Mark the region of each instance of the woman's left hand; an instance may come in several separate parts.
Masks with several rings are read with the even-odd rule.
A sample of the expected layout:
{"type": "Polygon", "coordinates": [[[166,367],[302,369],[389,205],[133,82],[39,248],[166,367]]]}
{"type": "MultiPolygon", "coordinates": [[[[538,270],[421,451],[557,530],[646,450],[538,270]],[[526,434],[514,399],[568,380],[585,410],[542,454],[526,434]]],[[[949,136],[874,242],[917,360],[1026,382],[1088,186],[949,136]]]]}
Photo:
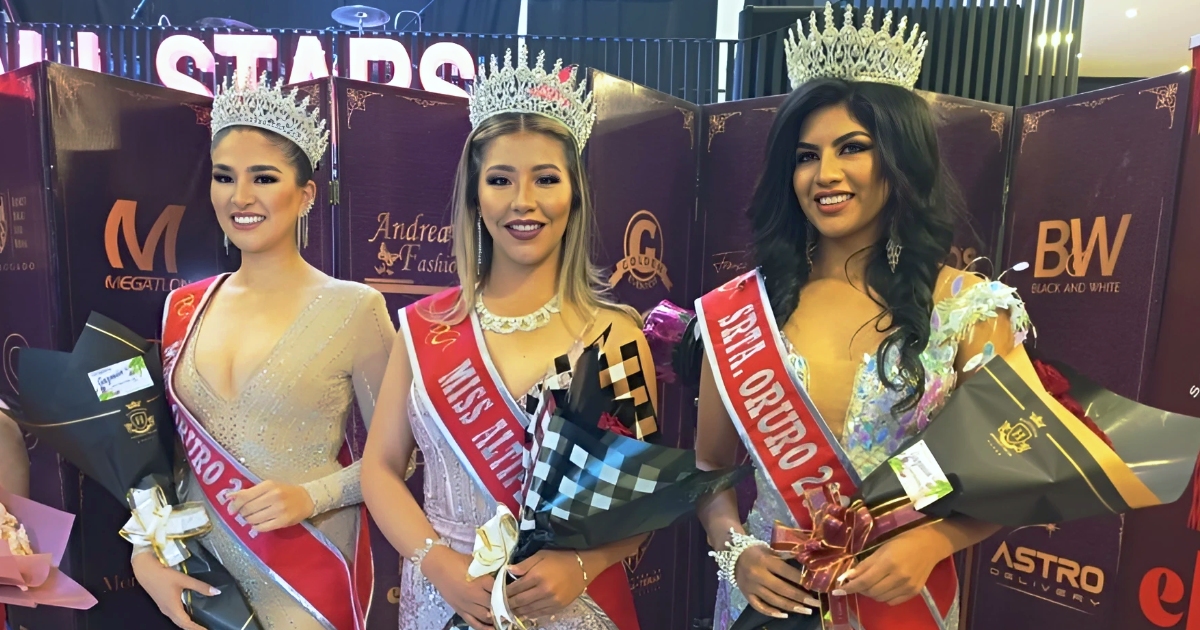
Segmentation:
{"type": "Polygon", "coordinates": [[[575,553],[571,551],[540,551],[528,559],[509,568],[510,573],[519,578],[507,587],[509,610],[520,619],[543,619],[560,612],[582,595],[586,587],[583,570],[575,553]]]}
{"type": "Polygon", "coordinates": [[[845,574],[843,586],[833,592],[834,595],[859,594],[893,606],[901,604],[920,594],[930,574],[937,564],[953,552],[952,546],[945,537],[932,528],[919,528],[903,534],[886,543],[871,555],[845,574]]]}
{"type": "Polygon", "coordinates": [[[229,514],[238,514],[249,523],[259,532],[267,532],[295,525],[312,516],[315,506],[308,492],[300,486],[280,483],[268,480],[250,488],[229,494],[231,500],[228,507],[229,514]]]}

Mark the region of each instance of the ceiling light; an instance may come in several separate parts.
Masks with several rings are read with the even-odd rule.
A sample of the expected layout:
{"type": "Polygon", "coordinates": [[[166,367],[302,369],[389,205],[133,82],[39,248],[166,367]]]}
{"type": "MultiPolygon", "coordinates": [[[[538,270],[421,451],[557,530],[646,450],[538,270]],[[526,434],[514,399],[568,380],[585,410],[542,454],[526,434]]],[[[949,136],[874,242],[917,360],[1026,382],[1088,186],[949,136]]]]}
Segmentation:
{"type": "Polygon", "coordinates": [[[1068,32],[1065,37],[1065,42],[1070,45],[1073,41],[1073,33],[1068,32]]]}
{"type": "Polygon", "coordinates": [[[1051,45],[1056,47],[1060,45],[1062,37],[1060,32],[1055,32],[1051,37],[1051,45]]]}
{"type": "Polygon", "coordinates": [[[1077,58],[1081,58],[1083,57],[1082,53],[1077,53],[1077,58]]]}
{"type": "Polygon", "coordinates": [[[1037,45],[1040,47],[1045,47],[1047,43],[1047,33],[1043,33],[1038,36],[1037,41],[1037,45]]]}
{"type": "Polygon", "coordinates": [[[1131,8],[1126,11],[1125,14],[1127,18],[1133,18],[1137,17],[1138,13],[1137,8],[1131,8]]]}

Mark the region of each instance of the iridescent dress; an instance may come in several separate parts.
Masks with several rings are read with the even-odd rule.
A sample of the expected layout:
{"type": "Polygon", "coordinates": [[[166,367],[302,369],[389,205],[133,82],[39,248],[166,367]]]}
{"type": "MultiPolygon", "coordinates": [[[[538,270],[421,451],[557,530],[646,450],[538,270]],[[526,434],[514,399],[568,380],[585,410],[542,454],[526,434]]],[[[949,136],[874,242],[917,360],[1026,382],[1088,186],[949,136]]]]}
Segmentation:
{"type": "MultiPolygon", "coordinates": [[[[476,529],[496,514],[497,503],[476,486],[435,423],[433,410],[425,404],[415,385],[408,398],[408,417],[415,439],[424,459],[424,512],[438,535],[446,539],[453,550],[466,555],[472,554],[476,529]]],[[[399,630],[442,630],[455,611],[446,603],[437,589],[406,559],[402,559],[399,630]]],[[[617,630],[616,626],[588,595],[584,594],[551,621],[547,618],[538,620],[540,630],[617,630]]],[[[557,358],[551,371],[554,388],[567,388],[570,382],[567,370],[582,347],[578,342],[572,352],[557,358]]],[[[538,384],[518,400],[519,406],[532,419],[534,402],[540,394],[542,385],[538,384]]],[[[486,361],[491,360],[484,346],[482,352],[486,361]]]]}
{"type": "MultiPolygon", "coordinates": [[[[889,390],[879,379],[875,354],[865,355],[854,376],[852,397],[847,410],[845,426],[840,442],[860,477],[865,477],[890,457],[905,440],[921,430],[955,387],[957,376],[955,365],[961,342],[967,339],[975,326],[996,318],[1003,310],[1008,312],[1015,343],[1023,342],[1030,325],[1024,306],[1014,289],[999,282],[980,282],[966,287],[966,274],[960,274],[951,282],[950,295],[938,302],[932,314],[930,340],[921,358],[926,374],[926,390],[916,407],[897,417],[891,414],[891,407],[910,392],[889,390]]],[[[795,527],[796,523],[781,496],[773,489],[769,480],[756,470],[757,497],[745,525],[747,532],[763,540],[769,540],[774,523],[779,521],[795,527]]],[[[714,630],[727,630],[748,604],[741,592],[722,581],[719,587],[714,617],[714,630]]],[[[790,341],[780,333],[788,354],[788,364],[805,388],[809,389],[812,376],[806,359],[795,351],[790,341]]],[[[964,372],[973,369],[995,356],[994,345],[988,341],[980,353],[966,361],[964,372]]],[[[946,618],[946,630],[956,630],[958,626],[958,605],[956,601],[946,618]]],[[[889,374],[894,378],[898,371],[896,354],[887,356],[889,374]]]]}
{"type": "MultiPolygon", "coordinates": [[[[194,344],[185,343],[175,375],[175,388],[180,401],[224,448],[259,478],[303,486],[316,506],[310,521],[348,558],[352,557],[359,516],[356,505],[362,502],[359,463],[343,468],[338,459],[352,405],[356,400],[363,417],[370,419],[395,335],[382,295],[365,285],[330,278],[315,298],[288,329],[241,392],[228,401],[217,394],[196,369],[194,344]]],[[[264,627],[273,630],[324,630],[323,626],[284,590],[262,573],[214,513],[209,515],[214,529],[200,540],[234,576],[264,627]]],[[[182,479],[184,500],[205,503],[205,497],[187,467],[182,479]]],[[[199,313],[194,331],[202,330],[204,313],[199,313]]]]}

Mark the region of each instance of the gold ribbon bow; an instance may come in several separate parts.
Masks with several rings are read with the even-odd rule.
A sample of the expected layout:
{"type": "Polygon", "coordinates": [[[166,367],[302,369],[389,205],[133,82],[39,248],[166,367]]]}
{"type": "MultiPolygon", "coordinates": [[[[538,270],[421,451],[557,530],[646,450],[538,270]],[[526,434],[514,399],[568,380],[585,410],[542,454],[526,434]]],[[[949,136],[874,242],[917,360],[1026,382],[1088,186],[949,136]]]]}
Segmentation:
{"type": "Polygon", "coordinates": [[[120,531],[120,535],[137,547],[151,546],[160,562],[169,567],[175,567],[191,556],[183,542],[189,538],[207,533],[213,528],[203,505],[199,503],[184,503],[177,506],[169,505],[161,488],[155,487],[151,489],[134,489],[129,492],[128,499],[133,508],[131,517],[120,531]]]}
{"type": "Polygon", "coordinates": [[[527,626],[508,610],[506,589],[509,561],[516,547],[519,535],[517,520],[506,506],[499,505],[495,516],[477,529],[471,563],[468,569],[468,578],[475,579],[489,575],[495,575],[495,581],[491,594],[492,623],[496,630],[527,630],[527,626]]]}

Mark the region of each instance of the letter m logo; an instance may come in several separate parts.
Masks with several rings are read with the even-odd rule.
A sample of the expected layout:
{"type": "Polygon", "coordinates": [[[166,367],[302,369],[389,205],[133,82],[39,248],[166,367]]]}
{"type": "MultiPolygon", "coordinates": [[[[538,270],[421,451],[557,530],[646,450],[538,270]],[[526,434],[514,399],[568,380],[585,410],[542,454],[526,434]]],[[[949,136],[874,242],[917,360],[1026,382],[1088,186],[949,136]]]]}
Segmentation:
{"type": "Polygon", "coordinates": [[[137,202],[119,199],[114,205],[107,219],[105,230],[105,248],[109,263],[113,268],[124,269],[124,263],[121,257],[118,245],[118,234],[122,235],[129,253],[138,269],[144,272],[153,272],[155,254],[165,235],[164,254],[167,273],[177,273],[176,244],[182,218],[186,207],[182,205],[168,205],[155,222],[143,243],[139,242],[136,227],[137,202]]]}

